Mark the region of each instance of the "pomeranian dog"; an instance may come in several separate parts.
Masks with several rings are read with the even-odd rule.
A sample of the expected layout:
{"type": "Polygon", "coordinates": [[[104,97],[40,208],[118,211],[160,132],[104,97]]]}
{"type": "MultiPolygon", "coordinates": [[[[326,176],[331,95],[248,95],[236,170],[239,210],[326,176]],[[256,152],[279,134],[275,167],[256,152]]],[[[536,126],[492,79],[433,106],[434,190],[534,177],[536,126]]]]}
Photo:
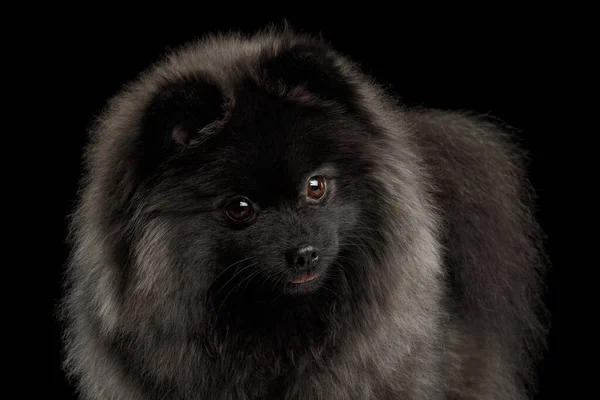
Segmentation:
{"type": "Polygon", "coordinates": [[[67,267],[61,317],[64,324],[64,367],[84,400],[228,399],[527,399],[534,391],[535,362],[544,342],[541,293],[544,267],[541,233],[534,216],[534,194],[526,174],[524,152],[501,124],[472,114],[403,107],[347,58],[322,40],[286,27],[266,29],[253,35],[231,34],[214,35],[169,53],[113,98],[92,127],[79,200],[71,219],[70,242],[73,250],[67,267]]]}

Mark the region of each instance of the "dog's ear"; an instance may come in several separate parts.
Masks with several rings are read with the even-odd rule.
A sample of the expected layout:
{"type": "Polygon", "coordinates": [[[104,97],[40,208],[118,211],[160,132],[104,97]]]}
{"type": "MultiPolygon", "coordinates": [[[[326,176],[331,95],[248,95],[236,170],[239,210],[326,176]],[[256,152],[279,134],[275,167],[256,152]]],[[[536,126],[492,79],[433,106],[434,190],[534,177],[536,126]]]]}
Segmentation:
{"type": "Polygon", "coordinates": [[[227,112],[226,107],[226,98],[216,85],[198,78],[167,85],[157,92],[147,108],[141,121],[140,127],[141,131],[137,143],[137,158],[139,163],[138,167],[144,170],[146,174],[150,173],[163,162],[182,153],[193,141],[201,141],[204,136],[208,136],[220,127],[219,122],[223,120],[227,112]]]}
{"type": "Polygon", "coordinates": [[[188,145],[191,140],[198,137],[205,128],[221,118],[224,114],[225,98],[217,86],[199,79],[194,79],[187,81],[168,85],[158,92],[147,109],[142,122],[142,141],[152,144],[154,148],[171,149],[175,150],[188,145]]]}
{"type": "Polygon", "coordinates": [[[263,66],[266,79],[282,84],[290,88],[300,87],[316,95],[322,99],[336,102],[347,105],[351,104],[356,92],[353,85],[342,73],[335,57],[327,46],[322,44],[298,44],[265,61],[263,66]]]}

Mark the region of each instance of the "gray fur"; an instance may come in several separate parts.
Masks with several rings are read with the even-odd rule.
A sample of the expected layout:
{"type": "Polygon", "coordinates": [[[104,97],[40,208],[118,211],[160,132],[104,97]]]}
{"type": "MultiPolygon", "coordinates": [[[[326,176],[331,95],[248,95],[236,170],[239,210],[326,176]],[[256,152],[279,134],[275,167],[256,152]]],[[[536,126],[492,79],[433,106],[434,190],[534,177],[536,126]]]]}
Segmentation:
{"type": "MultiPolygon", "coordinates": [[[[368,251],[355,250],[367,274],[359,292],[331,304],[320,305],[327,314],[324,338],[308,338],[300,348],[292,337],[268,337],[264,345],[230,331],[226,337],[215,337],[210,321],[218,311],[203,299],[220,266],[212,250],[216,243],[209,230],[198,236],[190,221],[153,213],[168,208],[178,187],[172,175],[140,191],[130,153],[140,133],[140,121],[152,99],[165,84],[198,75],[219,87],[226,98],[224,119],[204,128],[203,135],[216,135],[236,110],[236,85],[244,79],[262,83],[258,62],[301,44],[316,44],[318,40],[286,30],[270,29],[250,37],[233,34],[214,36],[174,51],[113,98],[93,128],[87,152],[79,202],[72,219],[71,239],[73,250],[66,276],[66,295],[61,309],[65,328],[65,367],[84,399],[240,399],[273,397],[290,399],[526,399],[531,393],[534,362],[544,338],[539,315],[542,260],[540,233],[533,216],[533,196],[525,174],[524,155],[502,126],[466,113],[404,109],[357,68],[351,61],[329,48],[328,53],[345,82],[352,87],[361,110],[378,133],[363,140],[375,168],[367,173],[385,195],[372,209],[382,218],[377,242],[350,217],[360,208],[357,203],[347,202],[344,223],[359,236],[356,245],[373,247],[368,251]],[[268,382],[284,382],[275,390],[268,382]],[[185,239],[186,247],[173,245],[185,239]]],[[[299,86],[280,94],[297,103],[328,104],[332,101],[299,86]]],[[[276,216],[265,211],[265,219],[276,216]]]]}

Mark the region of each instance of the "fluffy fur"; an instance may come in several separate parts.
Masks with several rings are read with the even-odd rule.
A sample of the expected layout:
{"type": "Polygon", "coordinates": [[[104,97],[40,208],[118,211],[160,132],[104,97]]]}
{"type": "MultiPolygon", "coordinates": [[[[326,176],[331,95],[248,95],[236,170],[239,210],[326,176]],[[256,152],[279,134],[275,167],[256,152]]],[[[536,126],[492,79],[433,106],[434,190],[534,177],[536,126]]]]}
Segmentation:
{"type": "Polygon", "coordinates": [[[62,315],[65,326],[65,367],[84,399],[525,399],[531,393],[533,364],[543,338],[539,299],[542,265],[539,230],[533,216],[532,192],[524,173],[523,154],[502,126],[477,116],[433,110],[409,110],[400,106],[351,62],[323,41],[286,29],[269,29],[249,37],[236,34],[213,36],[170,53],[112,99],[94,126],[85,157],[85,173],[71,227],[72,254],[67,272],[62,315]],[[283,253],[302,242],[319,249],[318,279],[303,286],[289,283],[293,269],[285,263],[283,253]],[[250,223],[236,224],[226,217],[226,202],[238,195],[248,196],[255,211],[250,223]],[[327,178],[325,200],[311,203],[305,196],[305,181],[316,174],[327,178]]]}

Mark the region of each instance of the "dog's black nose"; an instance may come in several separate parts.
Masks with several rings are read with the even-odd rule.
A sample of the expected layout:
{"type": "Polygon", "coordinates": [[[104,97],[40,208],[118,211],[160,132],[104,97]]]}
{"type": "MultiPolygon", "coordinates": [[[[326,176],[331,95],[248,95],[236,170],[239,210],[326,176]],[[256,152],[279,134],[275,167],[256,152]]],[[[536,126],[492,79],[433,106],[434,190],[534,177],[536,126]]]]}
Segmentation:
{"type": "Polygon", "coordinates": [[[307,245],[302,245],[291,249],[286,252],[285,255],[289,266],[296,268],[309,268],[314,266],[318,262],[319,256],[317,250],[313,246],[307,245]]]}

